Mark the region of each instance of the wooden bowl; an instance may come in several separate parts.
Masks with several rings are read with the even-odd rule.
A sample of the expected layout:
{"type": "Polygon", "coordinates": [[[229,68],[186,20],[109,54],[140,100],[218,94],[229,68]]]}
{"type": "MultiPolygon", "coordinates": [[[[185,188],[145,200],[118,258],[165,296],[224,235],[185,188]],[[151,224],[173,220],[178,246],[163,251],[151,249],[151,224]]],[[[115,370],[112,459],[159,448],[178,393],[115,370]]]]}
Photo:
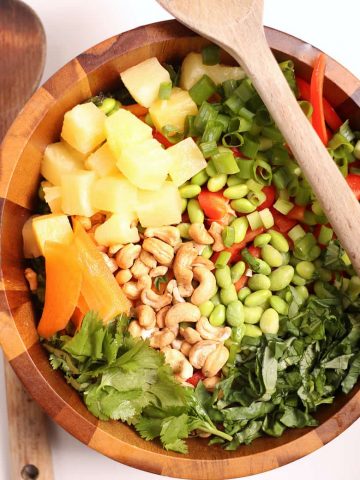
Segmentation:
{"type": "MultiPolygon", "coordinates": [[[[358,385],[348,396],[339,394],[333,405],[321,407],[316,416],[320,424],[315,430],[310,428],[287,430],[281,438],[266,437],[258,439],[248,446],[242,446],[235,452],[227,452],[216,446],[208,447],[205,439],[193,439],[189,441],[189,455],[183,455],[164,451],[157,442],[145,442],[129,427],[119,422],[101,422],[87,410],[76,391],[67,384],[61,373],[52,370],[46,353],[39,343],[35,327],[35,317],[23,271],[24,267],[21,230],[24,223],[31,213],[37,193],[41,157],[47,144],[58,140],[64,113],[80,102],[101,91],[107,91],[117,86],[119,72],[151,56],[156,56],[161,61],[178,62],[190,51],[199,51],[206,41],[173,20],[142,27],[111,38],[80,55],[60,70],[41,87],[28,102],[10,129],[3,143],[0,180],[1,232],[1,266],[2,280],[0,290],[2,308],[0,326],[0,339],[8,360],[31,395],[56,422],[85,444],[120,462],[149,472],[182,478],[219,480],[256,474],[284,465],[314,451],[340,434],[360,416],[360,394],[358,385]]],[[[353,127],[360,129],[360,82],[333,60],[328,58],[325,95],[336,108],[343,119],[350,118],[353,127]]],[[[292,59],[302,77],[309,79],[314,58],[318,55],[318,50],[293,37],[272,29],[266,29],[267,39],[278,60],[292,59]]],[[[230,62],[230,58],[224,55],[224,60],[230,62]]]]}

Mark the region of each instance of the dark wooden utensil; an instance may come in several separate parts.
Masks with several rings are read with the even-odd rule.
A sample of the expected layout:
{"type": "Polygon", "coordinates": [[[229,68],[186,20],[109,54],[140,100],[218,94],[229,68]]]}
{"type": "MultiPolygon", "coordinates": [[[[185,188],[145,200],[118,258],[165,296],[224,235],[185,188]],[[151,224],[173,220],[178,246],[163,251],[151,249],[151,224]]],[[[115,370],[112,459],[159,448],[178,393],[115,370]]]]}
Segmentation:
{"type": "MultiPolygon", "coordinates": [[[[45,55],[45,36],[43,28],[37,16],[28,6],[17,0],[0,0],[0,58],[1,62],[0,77],[0,142],[12,121],[39,84],[44,67],[45,55]]],[[[53,476],[50,447],[48,441],[46,427],[46,419],[41,409],[27,394],[9,364],[5,361],[5,376],[7,400],[9,433],[11,480],[34,479],[52,480],[53,476]]]]}

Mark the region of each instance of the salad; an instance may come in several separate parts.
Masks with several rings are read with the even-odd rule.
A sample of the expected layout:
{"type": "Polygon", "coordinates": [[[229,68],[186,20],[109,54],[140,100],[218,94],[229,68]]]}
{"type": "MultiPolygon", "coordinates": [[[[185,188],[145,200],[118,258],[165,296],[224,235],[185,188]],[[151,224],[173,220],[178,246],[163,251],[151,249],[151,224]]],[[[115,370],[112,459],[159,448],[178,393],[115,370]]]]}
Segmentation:
{"type": "MultiPolygon", "coordinates": [[[[281,134],[253,86],[240,67],[221,65],[219,48],[209,44],[201,53],[188,53],[181,66],[162,64],[152,57],[120,73],[119,91],[96,96],[65,113],[60,141],[48,145],[43,155],[37,212],[23,227],[24,253],[28,263],[25,273],[39,313],[38,332],[53,368],[62,370],[67,382],[80,393],[89,411],[103,421],[121,421],[133,426],[145,440],[159,439],[165,449],[186,454],[188,436],[209,437],[209,442],[232,451],[262,435],[279,436],[288,428],[316,426],[314,413],[321,404],[331,403],[338,392],[350,393],[360,374],[360,281],[281,134]]],[[[297,76],[291,60],[279,64],[304,113],[313,125],[356,196],[360,200],[360,134],[341,120],[322,94],[326,56],[318,56],[310,84],[297,76]]]]}

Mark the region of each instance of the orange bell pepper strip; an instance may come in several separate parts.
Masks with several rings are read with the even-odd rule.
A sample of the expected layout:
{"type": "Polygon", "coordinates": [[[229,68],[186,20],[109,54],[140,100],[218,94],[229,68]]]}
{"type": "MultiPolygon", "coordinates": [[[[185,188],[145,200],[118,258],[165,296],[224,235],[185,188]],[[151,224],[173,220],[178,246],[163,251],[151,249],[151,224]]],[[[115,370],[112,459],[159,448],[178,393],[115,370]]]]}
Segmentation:
{"type": "Polygon", "coordinates": [[[138,117],[142,117],[146,115],[148,112],[148,108],[142,106],[138,104],[132,104],[130,105],[124,105],[120,108],[123,108],[129,111],[133,114],[138,117]]]}
{"type": "Polygon", "coordinates": [[[80,329],[83,319],[86,313],[90,310],[82,295],[80,294],[78,301],[78,303],[71,318],[71,320],[77,331],[80,329]]]}
{"type": "Polygon", "coordinates": [[[316,60],[311,78],[310,89],[311,103],[313,107],[312,124],[314,128],[324,145],[326,146],[328,142],[328,137],[326,127],[324,114],[323,99],[323,89],[324,79],[326,64],[326,58],[325,54],[321,53],[316,60]]]}
{"type": "Polygon", "coordinates": [[[78,253],[80,258],[83,277],[83,281],[81,289],[81,294],[90,310],[97,312],[105,324],[121,313],[129,314],[131,303],[121,289],[105,262],[104,259],[93,241],[78,221],[74,221],[74,244],[78,253]]]}
{"type": "Polygon", "coordinates": [[[73,245],[67,245],[54,242],[46,242],[44,249],[46,276],[46,281],[45,300],[43,312],[38,327],[38,332],[41,337],[49,338],[59,331],[66,327],[77,305],[80,293],[82,281],[82,272],[79,257],[76,250],[73,245]]]}

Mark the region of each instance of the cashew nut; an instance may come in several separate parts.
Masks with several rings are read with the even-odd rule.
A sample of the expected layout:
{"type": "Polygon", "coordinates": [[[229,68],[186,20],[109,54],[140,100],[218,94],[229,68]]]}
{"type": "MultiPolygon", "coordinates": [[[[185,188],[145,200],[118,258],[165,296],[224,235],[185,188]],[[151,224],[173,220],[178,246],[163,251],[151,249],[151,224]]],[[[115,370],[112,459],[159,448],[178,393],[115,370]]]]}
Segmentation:
{"type": "Polygon", "coordinates": [[[201,256],[198,256],[194,261],[192,265],[194,267],[199,266],[203,266],[209,270],[213,270],[215,269],[215,265],[214,264],[211,260],[201,256]]]}
{"type": "Polygon", "coordinates": [[[216,375],[222,368],[226,363],[229,357],[229,350],[222,344],[218,344],[215,350],[210,353],[207,357],[203,366],[202,369],[203,374],[207,377],[212,377],[216,375]]]}
{"type": "Polygon", "coordinates": [[[138,319],[138,321],[141,327],[148,329],[154,328],[156,324],[156,317],[155,312],[150,306],[146,305],[140,305],[136,309],[135,308],[138,319]]]}
{"type": "Polygon", "coordinates": [[[166,243],[161,240],[154,238],[145,238],[142,245],[143,249],[147,251],[152,254],[155,258],[161,265],[170,266],[172,262],[174,255],[174,251],[172,247],[166,243]]]}
{"type": "Polygon", "coordinates": [[[204,365],[207,358],[210,354],[216,350],[218,343],[212,340],[202,340],[193,345],[189,353],[189,360],[193,367],[197,369],[201,369],[204,365]]]}
{"type": "Polygon", "coordinates": [[[120,249],[124,247],[124,245],[122,244],[117,244],[109,246],[108,251],[108,255],[110,256],[114,256],[120,249]]]}
{"type": "Polygon", "coordinates": [[[141,335],[143,330],[138,321],[134,320],[135,321],[131,321],[128,327],[128,331],[132,337],[137,338],[141,337],[141,335]]]}
{"type": "Polygon", "coordinates": [[[146,251],[142,249],[141,253],[140,254],[140,260],[147,266],[151,269],[153,269],[156,267],[157,263],[157,262],[153,255],[146,251]]]}
{"type": "Polygon", "coordinates": [[[112,273],[116,272],[118,270],[118,266],[115,260],[109,257],[106,253],[102,252],[100,252],[105,261],[106,264],[112,273]]]}
{"type": "Polygon", "coordinates": [[[36,272],[30,268],[26,268],[24,273],[27,281],[31,292],[35,292],[36,291],[38,287],[38,283],[37,276],[36,272]]]}
{"type": "Polygon", "coordinates": [[[157,311],[161,309],[165,306],[171,304],[172,300],[172,296],[168,293],[164,293],[163,295],[159,295],[149,288],[145,288],[141,293],[141,300],[143,304],[148,305],[155,309],[157,311]]]}
{"type": "Polygon", "coordinates": [[[158,266],[152,269],[151,269],[149,274],[151,278],[153,278],[166,275],[167,271],[168,271],[168,267],[164,266],[158,266]]]}
{"type": "Polygon", "coordinates": [[[166,314],[165,321],[165,325],[169,328],[177,326],[181,322],[197,322],[200,318],[201,315],[198,307],[190,303],[179,303],[174,305],[170,308],[166,314]]]}
{"type": "Polygon", "coordinates": [[[151,228],[149,226],[144,232],[145,238],[150,238],[155,237],[161,240],[174,247],[176,245],[180,242],[180,234],[179,230],[175,227],[171,226],[164,226],[160,227],[155,227],[151,228]]]}
{"type": "Polygon", "coordinates": [[[132,276],[131,271],[128,269],[124,269],[126,270],[120,270],[116,273],[115,278],[117,282],[119,285],[123,285],[131,280],[132,276]]]}
{"type": "Polygon", "coordinates": [[[74,215],[73,217],[72,215],[72,220],[75,220],[81,224],[83,228],[87,231],[91,229],[92,225],[91,219],[88,217],[76,215],[74,215]]]}
{"type": "Polygon", "coordinates": [[[187,357],[188,357],[190,351],[192,347],[193,346],[189,343],[185,341],[183,341],[181,345],[180,351],[187,357]]]}
{"type": "Polygon", "coordinates": [[[193,288],[191,283],[193,278],[192,265],[193,262],[198,255],[197,250],[192,242],[186,242],[180,246],[176,254],[174,262],[173,267],[174,274],[179,288],[180,295],[183,297],[188,297],[192,295],[193,288]]]}
{"type": "Polygon", "coordinates": [[[135,261],[139,256],[141,251],[141,245],[128,244],[118,251],[115,257],[116,262],[119,267],[123,269],[130,269],[133,265],[135,261]]]}
{"type": "Polygon", "coordinates": [[[183,337],[189,344],[193,345],[202,340],[200,333],[196,330],[190,327],[185,327],[187,328],[182,328],[181,327],[180,332],[183,337]]]}
{"type": "Polygon", "coordinates": [[[165,351],[165,362],[171,367],[174,374],[178,374],[181,378],[185,380],[189,378],[193,375],[193,367],[183,354],[180,351],[173,349],[165,351]]]}
{"type": "Polygon", "coordinates": [[[183,341],[180,339],[175,338],[172,342],[171,345],[172,348],[177,350],[181,351],[181,348],[183,341]]]}
{"type": "Polygon", "coordinates": [[[131,272],[133,276],[137,279],[141,277],[142,275],[146,275],[148,274],[150,269],[138,258],[137,258],[134,263],[131,269],[131,272]]]}
{"type": "Polygon", "coordinates": [[[165,318],[166,314],[170,307],[171,306],[165,306],[157,312],[156,317],[156,322],[158,327],[160,328],[164,328],[165,326],[165,318]]]}
{"type": "Polygon", "coordinates": [[[139,291],[141,291],[145,289],[150,289],[152,284],[152,281],[149,275],[141,275],[143,276],[139,277],[137,284],[139,291]]]}
{"type": "Polygon", "coordinates": [[[134,281],[129,281],[122,286],[122,289],[127,298],[129,298],[131,300],[135,300],[139,298],[141,293],[141,292],[138,287],[137,283],[133,282],[134,281]]]}
{"type": "Polygon", "coordinates": [[[190,225],[188,233],[193,240],[199,244],[204,245],[209,245],[214,243],[214,239],[213,238],[207,231],[203,223],[194,223],[190,225]]]}
{"type": "Polygon", "coordinates": [[[201,317],[199,321],[197,322],[196,326],[196,330],[203,339],[208,340],[213,340],[223,342],[228,339],[231,335],[231,328],[227,326],[225,327],[216,327],[211,325],[209,321],[206,317],[201,317]]]}
{"type": "Polygon", "coordinates": [[[180,295],[179,288],[175,279],[173,279],[168,282],[166,289],[169,293],[173,295],[173,303],[183,303],[185,302],[184,298],[180,295]]]}
{"type": "Polygon", "coordinates": [[[224,250],[225,246],[224,246],[221,234],[223,230],[223,226],[216,222],[212,222],[212,223],[208,232],[213,238],[214,239],[214,243],[212,246],[213,251],[217,252],[220,251],[224,250]]]}
{"type": "Polygon", "coordinates": [[[95,225],[101,224],[105,222],[106,217],[107,216],[103,213],[98,212],[96,213],[90,217],[92,225],[94,226],[95,225]]]}
{"type": "Polygon", "coordinates": [[[151,338],[150,339],[150,345],[152,348],[163,349],[163,348],[168,346],[169,345],[173,342],[175,338],[175,334],[171,331],[167,329],[163,329],[162,331],[155,332],[151,338]]]}
{"type": "Polygon", "coordinates": [[[203,383],[205,387],[208,391],[212,392],[214,391],[216,386],[221,380],[219,376],[214,376],[212,377],[204,378],[203,383]]]}
{"type": "Polygon", "coordinates": [[[191,302],[195,305],[200,305],[205,302],[209,300],[214,294],[216,290],[216,279],[213,273],[203,266],[193,268],[193,273],[194,277],[199,283],[199,284],[192,294],[191,298],[191,302]]]}

